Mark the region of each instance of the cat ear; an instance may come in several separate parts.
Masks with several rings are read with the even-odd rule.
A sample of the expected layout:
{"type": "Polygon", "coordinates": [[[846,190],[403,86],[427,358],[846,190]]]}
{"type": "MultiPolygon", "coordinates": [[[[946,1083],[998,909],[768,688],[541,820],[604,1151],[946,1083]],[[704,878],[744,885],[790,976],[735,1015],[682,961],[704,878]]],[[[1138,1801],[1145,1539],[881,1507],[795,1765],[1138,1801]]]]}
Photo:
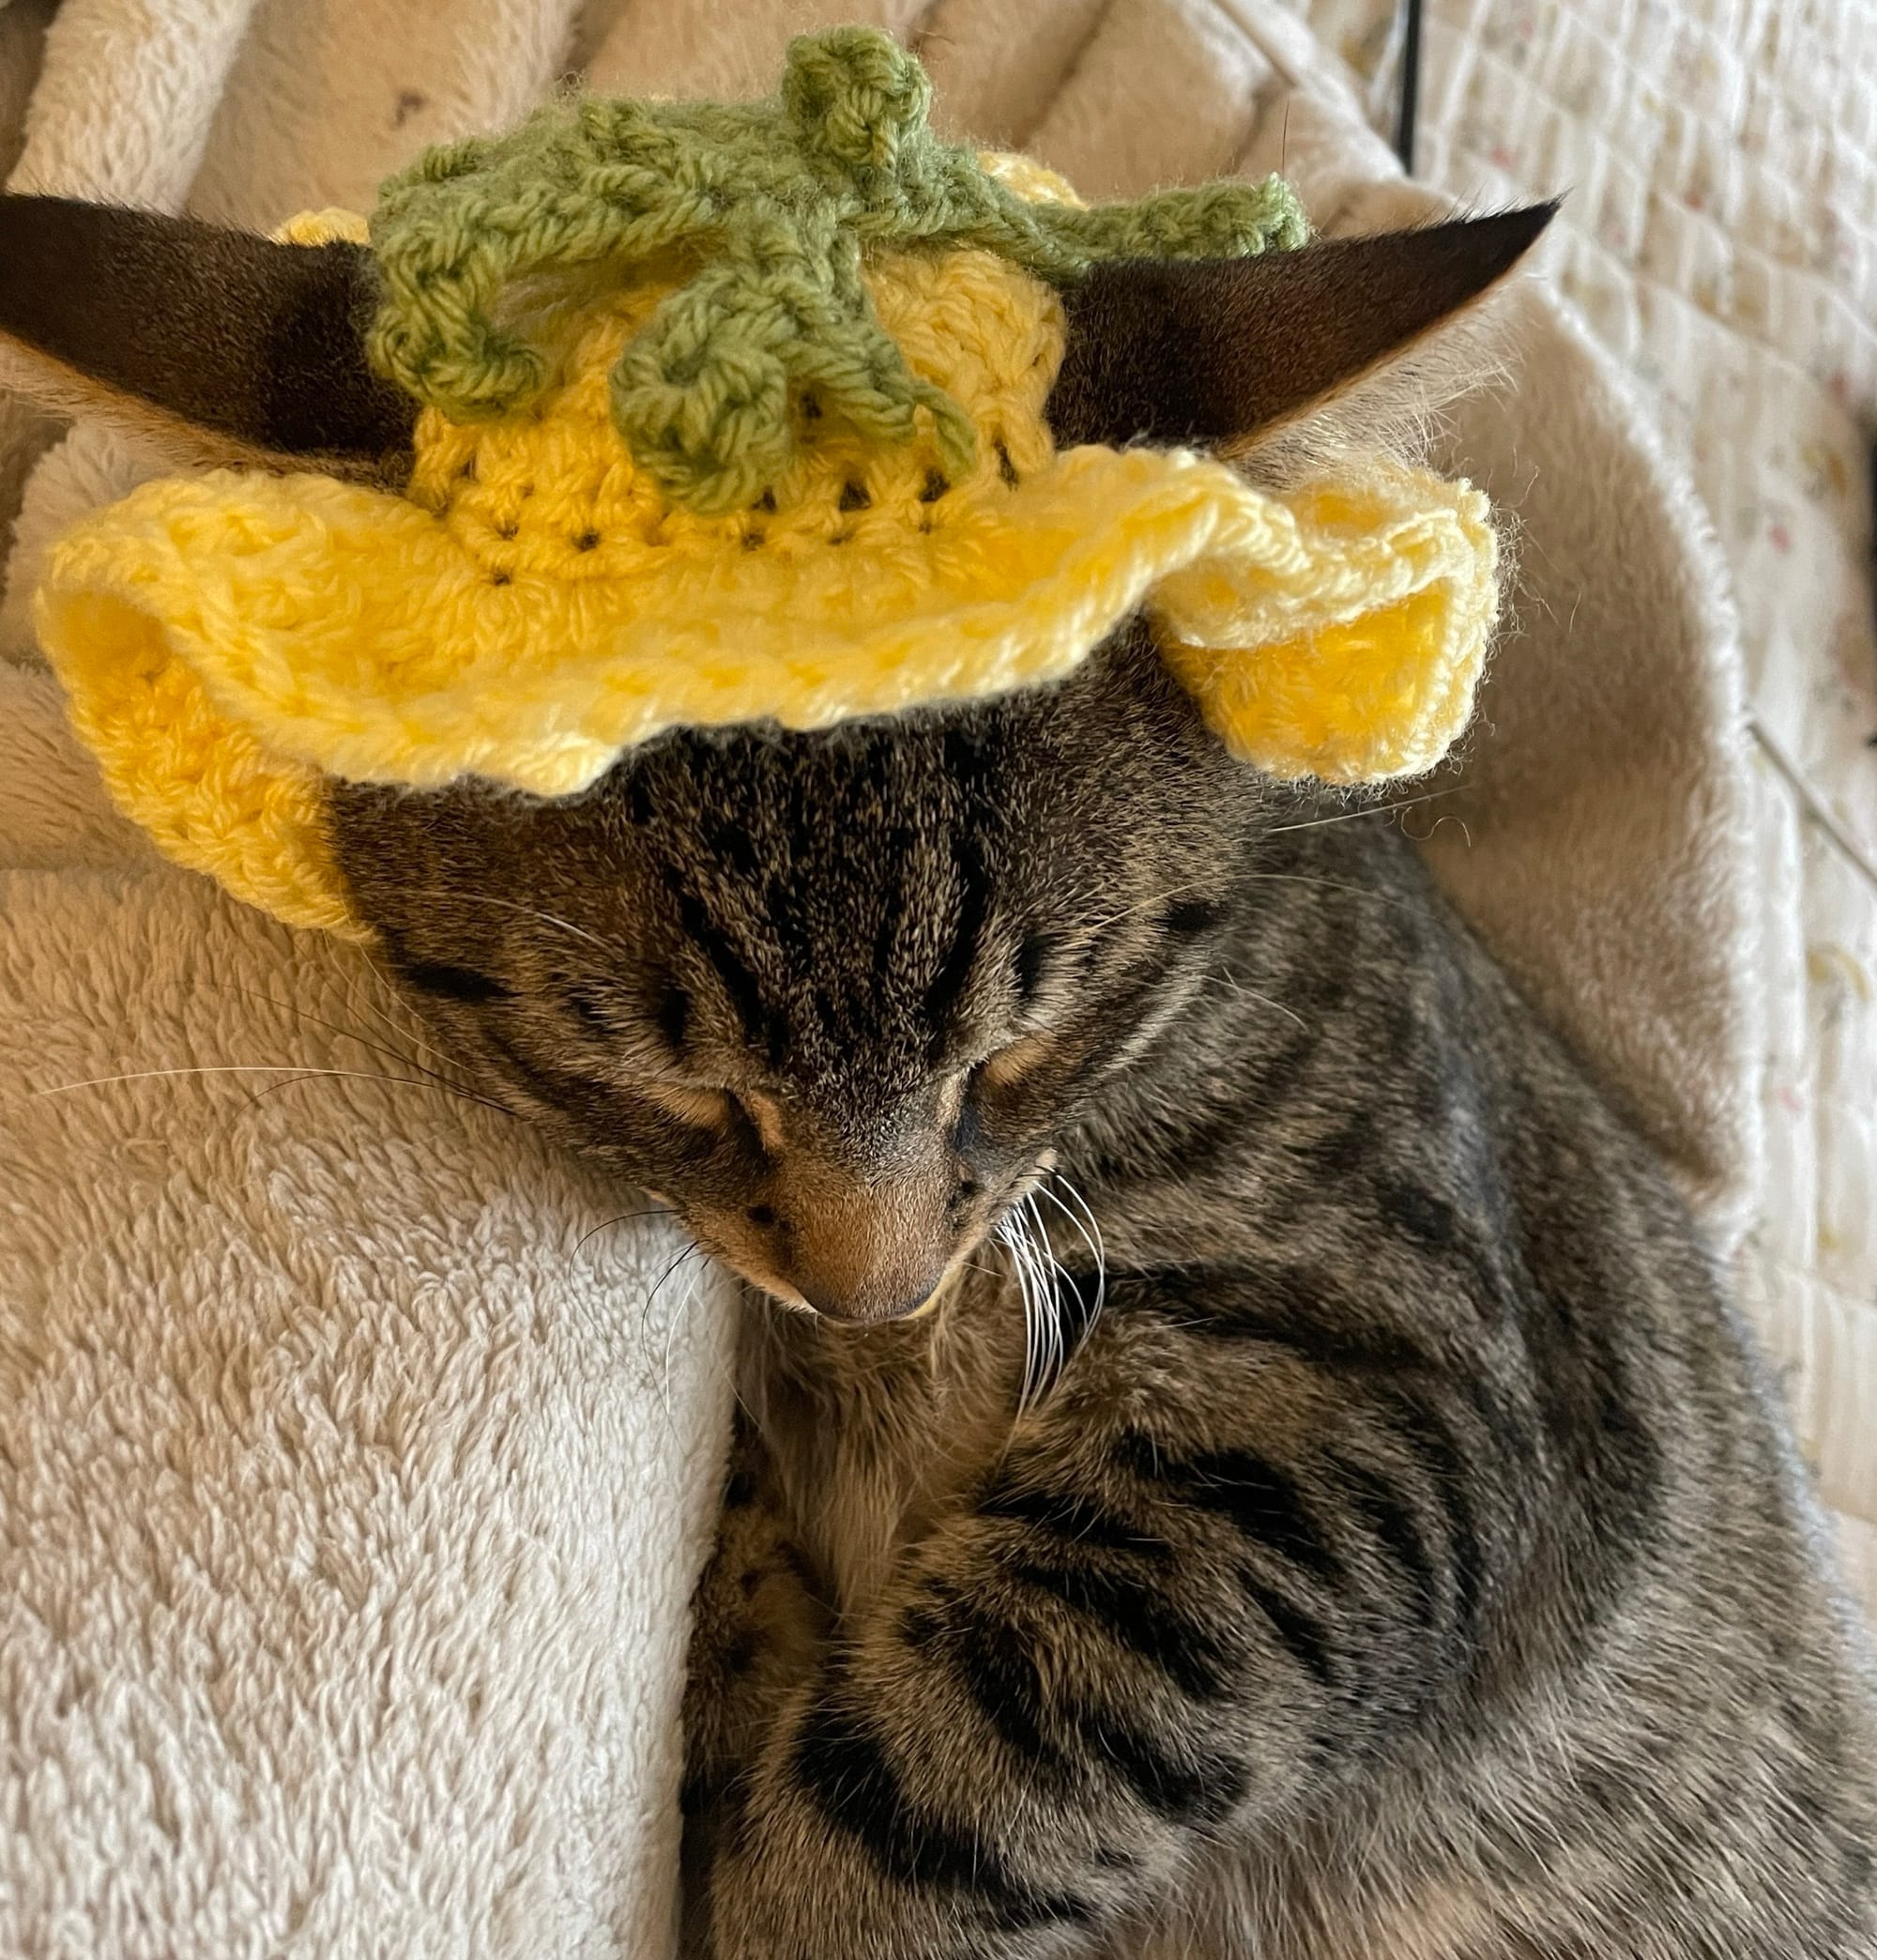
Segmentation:
{"type": "Polygon", "coordinates": [[[1322,240],[1250,258],[1182,261],[1138,260],[1103,263],[1063,293],[1067,322],[1063,360],[1045,411],[1058,443],[1236,444],[1273,432],[1355,384],[1467,307],[1507,273],[1541,234],[1558,208],[1554,201],[1506,213],[1366,237],[1322,240]]]}
{"type": "Polygon", "coordinates": [[[9,385],[56,408],[130,425],[202,461],[304,468],[382,482],[404,477],[418,405],[367,365],[362,336],[377,299],[370,252],[351,243],[287,244],[184,218],[53,197],[0,196],[0,345],[9,385]]]}

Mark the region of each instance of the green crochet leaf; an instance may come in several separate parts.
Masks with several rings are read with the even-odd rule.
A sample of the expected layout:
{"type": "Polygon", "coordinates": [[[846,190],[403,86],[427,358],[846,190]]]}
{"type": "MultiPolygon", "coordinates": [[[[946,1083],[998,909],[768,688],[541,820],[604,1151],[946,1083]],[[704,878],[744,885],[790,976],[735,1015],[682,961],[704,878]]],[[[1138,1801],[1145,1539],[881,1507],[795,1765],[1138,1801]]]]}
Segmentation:
{"type": "Polygon", "coordinates": [[[527,276],[604,263],[627,270],[679,245],[696,252],[702,269],[665,299],[622,354],[611,376],[612,414],[634,459],[673,500],[710,513],[755,501],[792,455],[790,393],[811,385],[872,439],[906,442],[927,408],[948,467],[969,467],[976,434],[959,405],[912,374],[875,314],[859,273],[869,248],[984,247],[1053,282],[1071,282],[1105,258],[1247,255],[1303,243],[1307,227],[1293,191],[1275,175],[1258,185],[1221,183],[1091,208],[1028,202],[987,175],[969,147],[942,143],[927,127],[931,85],[919,61],[878,30],[846,27],[795,39],[776,100],[739,105],[596,100],[548,105],[510,135],[435,147],[385,185],[370,228],[385,295],[368,342],[374,365],[421,400],[461,421],[499,417],[527,404],[549,377],[545,354],[497,320],[502,297],[527,276]]]}

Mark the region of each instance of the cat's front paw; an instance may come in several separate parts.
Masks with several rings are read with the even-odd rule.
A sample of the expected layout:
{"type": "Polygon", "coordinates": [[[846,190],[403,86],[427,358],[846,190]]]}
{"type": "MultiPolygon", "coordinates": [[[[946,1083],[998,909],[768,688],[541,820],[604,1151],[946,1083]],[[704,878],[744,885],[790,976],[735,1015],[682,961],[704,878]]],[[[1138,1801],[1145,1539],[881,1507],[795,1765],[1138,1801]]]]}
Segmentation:
{"type": "Polygon", "coordinates": [[[683,1714],[686,1753],[682,1794],[683,1954],[686,1960],[703,1960],[713,1952],[706,1905],[711,1876],[743,1813],[748,1779],[795,1688],[816,1669],[823,1647],[827,1619],[806,1562],[772,1512],[761,1503],[748,1452],[740,1452],[727,1484],[717,1545],[696,1592],[683,1714]]]}
{"type": "Polygon", "coordinates": [[[755,1476],[746,1461],[733,1465],[715,1551],[696,1591],[684,1708],[686,1747],[685,1810],[688,1817],[722,1804],[746,1767],[758,1756],[792,1689],[812,1673],[822,1650],[828,1616],[816,1595],[813,1571],[780,1523],[757,1495],[755,1476]]]}
{"type": "Polygon", "coordinates": [[[757,1753],[787,1691],[812,1670],[819,1651],[822,1617],[797,1552],[767,1518],[750,1516],[733,1524],[727,1518],[708,1592],[700,1590],[685,1703],[688,1777],[717,1781],[757,1753]]]}

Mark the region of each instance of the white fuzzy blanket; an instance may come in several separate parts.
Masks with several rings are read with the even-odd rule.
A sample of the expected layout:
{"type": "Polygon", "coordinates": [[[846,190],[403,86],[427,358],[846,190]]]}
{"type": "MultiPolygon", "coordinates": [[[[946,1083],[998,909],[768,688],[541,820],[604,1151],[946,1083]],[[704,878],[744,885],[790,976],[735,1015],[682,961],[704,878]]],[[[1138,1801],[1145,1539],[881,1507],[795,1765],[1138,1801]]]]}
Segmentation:
{"type": "Polygon", "coordinates": [[[676,1831],[675,1723],[687,1595],[714,1509],[725,1327],[692,1263],[651,1295],[684,1243],[666,1229],[593,1230],[620,1206],[509,1119],[437,1092],[421,1072],[424,1049],[361,960],[287,932],[160,865],[119,830],[58,729],[48,679],[0,669],[0,1952],[9,1955],[656,1953],[667,1937],[676,1831]],[[131,1080],[26,1101],[29,1091],[127,1073],[131,1080]]]}
{"type": "MultiPolygon", "coordinates": [[[[729,1302],[659,1220],[604,1220],[631,1209],[497,1112],[444,1095],[425,1075],[422,1038],[358,956],[289,934],[160,863],[104,806],[32,649],[23,605],[38,544],[73,515],[161,465],[82,427],[39,461],[23,491],[0,642],[0,1954],[659,1954],[669,1950],[684,1602],[707,1545],[726,1418],[729,1302]]],[[[767,84],[789,30],[864,12],[921,40],[953,130],[1030,147],[1095,195],[1283,162],[1327,229],[1370,229],[1425,215],[1311,40],[1269,0],[879,0],[869,8],[659,0],[67,0],[46,38],[12,185],[181,207],[261,226],[303,205],[369,204],[375,180],[424,142],[510,118],[574,61],[603,88],[733,91],[767,84]]],[[[1461,905],[1660,1141],[1725,1238],[1752,1179],[1754,1030],[1741,980],[1748,868],[1732,625],[1702,525],[1626,392],[1564,310],[1535,283],[1514,297],[1510,383],[1456,416],[1447,458],[1488,484],[1523,531],[1521,584],[1463,789],[1409,814],[1461,905]]],[[[47,8],[23,0],[0,13],[0,113],[25,100],[47,8]]],[[[38,417],[0,406],[0,497],[48,433],[38,417]]]]}

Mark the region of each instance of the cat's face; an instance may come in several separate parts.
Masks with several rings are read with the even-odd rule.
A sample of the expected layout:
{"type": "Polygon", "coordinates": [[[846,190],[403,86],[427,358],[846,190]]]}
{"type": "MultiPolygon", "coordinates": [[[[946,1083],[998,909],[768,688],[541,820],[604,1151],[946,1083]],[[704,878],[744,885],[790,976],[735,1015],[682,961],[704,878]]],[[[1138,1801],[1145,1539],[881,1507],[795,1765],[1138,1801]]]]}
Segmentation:
{"type": "Polygon", "coordinates": [[[883,1320],[920,1306],[1031,1185],[1063,1124],[1161,1031],[1203,981],[1259,795],[1254,780],[1226,757],[1137,628],[1056,689],[804,735],[755,730],[673,736],[627,759],[584,797],[550,804],[470,787],[420,794],[345,788],[334,799],[335,842],[359,913],[378,929],[394,971],[482,1080],[607,1171],[666,1198],[700,1243],[780,1299],[850,1320],[883,1320]]]}

